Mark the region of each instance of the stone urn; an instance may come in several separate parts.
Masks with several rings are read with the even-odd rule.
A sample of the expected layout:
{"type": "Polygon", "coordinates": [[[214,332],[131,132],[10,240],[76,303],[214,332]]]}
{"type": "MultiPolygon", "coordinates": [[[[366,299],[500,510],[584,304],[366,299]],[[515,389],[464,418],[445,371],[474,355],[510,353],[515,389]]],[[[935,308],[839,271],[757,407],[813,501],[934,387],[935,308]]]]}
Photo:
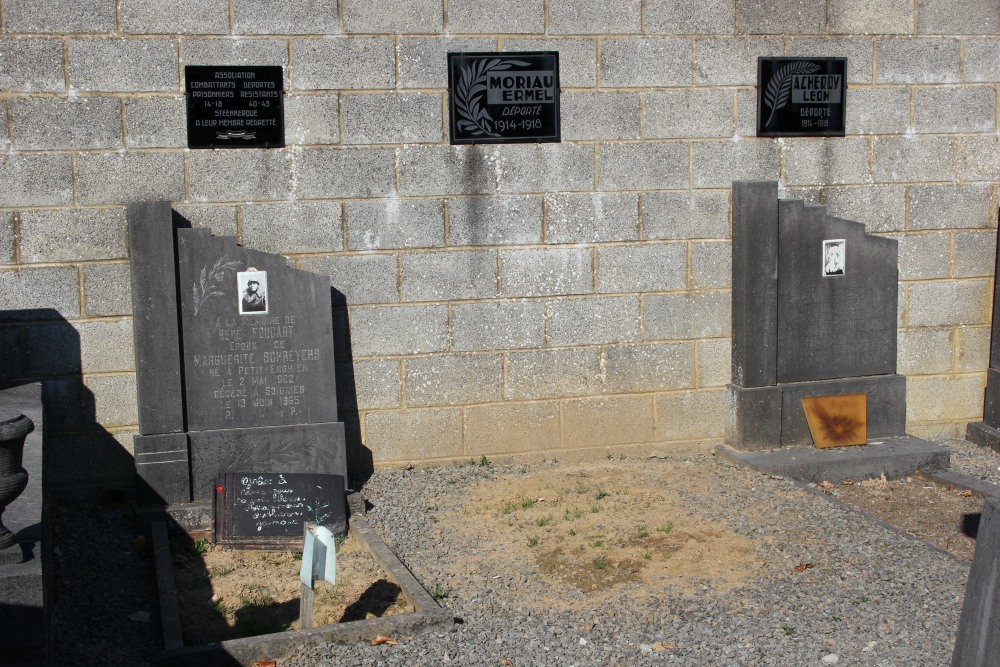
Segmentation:
{"type": "MultiPolygon", "coordinates": [[[[28,473],[22,466],[23,449],[26,437],[34,428],[32,420],[17,411],[7,410],[0,410],[0,515],[26,488],[28,480],[28,473]]],[[[18,543],[17,536],[0,522],[0,552],[18,543]]]]}

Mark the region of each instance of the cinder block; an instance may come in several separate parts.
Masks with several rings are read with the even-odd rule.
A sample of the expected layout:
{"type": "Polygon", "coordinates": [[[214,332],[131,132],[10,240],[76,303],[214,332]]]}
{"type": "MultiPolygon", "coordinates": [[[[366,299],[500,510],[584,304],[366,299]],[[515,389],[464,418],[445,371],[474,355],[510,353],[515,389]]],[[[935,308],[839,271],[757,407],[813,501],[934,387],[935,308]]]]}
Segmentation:
{"type": "Polygon", "coordinates": [[[738,3],[739,29],[742,34],[822,34],[826,32],[826,5],[806,0],[743,0],[738,3]]]}
{"type": "Polygon", "coordinates": [[[901,137],[876,137],[873,141],[875,156],[873,175],[876,182],[954,181],[956,172],[957,150],[957,140],[952,137],[926,136],[905,136],[901,137]]]}
{"type": "Polygon", "coordinates": [[[719,338],[729,335],[731,327],[730,312],[730,294],[726,292],[703,292],[643,296],[644,339],[649,340],[665,340],[719,338]]]}
{"type": "Polygon", "coordinates": [[[864,135],[903,134],[909,129],[910,117],[910,89],[903,87],[897,88],[852,88],[850,92],[850,102],[846,110],[846,133],[850,135],[859,134],[864,135]]]}
{"type": "Polygon", "coordinates": [[[638,239],[638,194],[615,194],[593,193],[578,195],[550,195],[545,197],[546,219],[546,243],[585,243],[632,240],[638,239]]]}
{"type": "Polygon", "coordinates": [[[288,200],[292,196],[292,154],[291,150],[257,149],[223,151],[192,151],[187,157],[188,189],[189,199],[196,201],[288,200]]]}
{"type": "MultiPolygon", "coordinates": [[[[873,83],[873,61],[874,43],[872,38],[802,38],[788,40],[787,56],[795,56],[814,57],[819,52],[825,57],[847,57],[847,83],[852,84],[862,84],[873,83]]],[[[854,89],[851,93],[851,105],[857,104],[854,97],[854,89]]]]}
{"type": "Polygon", "coordinates": [[[58,209],[39,211],[22,211],[20,233],[21,263],[58,262],[128,258],[127,225],[124,207],[109,209],[58,209]]]}
{"type": "Polygon", "coordinates": [[[377,197],[395,194],[395,150],[386,148],[319,148],[303,150],[296,157],[296,193],[299,198],[362,197],[377,197]]]}
{"type": "Polygon", "coordinates": [[[503,383],[501,357],[495,354],[463,354],[459,355],[413,357],[405,361],[406,401],[409,406],[450,405],[488,402],[501,400],[503,383]]]}
{"type": "Polygon", "coordinates": [[[729,237],[729,191],[699,191],[687,190],[676,192],[643,193],[641,200],[643,239],[716,239],[729,237]]]}
{"type": "Polygon", "coordinates": [[[473,194],[493,194],[497,188],[497,153],[495,148],[484,146],[475,147],[463,146],[405,146],[400,149],[399,172],[400,194],[406,196],[412,195],[473,194]]]}
{"type": "Polygon", "coordinates": [[[273,39],[256,39],[250,40],[227,38],[223,39],[185,39],[184,44],[184,64],[188,65],[279,66],[283,67],[284,88],[290,88],[288,44],[285,40],[273,39]]]}
{"type": "MultiPolygon", "coordinates": [[[[81,372],[80,341],[78,332],[63,321],[56,319],[51,322],[25,325],[10,324],[0,328],[0,338],[3,353],[7,361],[0,371],[0,375],[5,381],[29,378],[44,378],[51,382],[51,378],[62,376],[76,376],[77,381],[81,372]]],[[[30,318],[33,313],[29,311],[25,313],[6,313],[7,317],[15,316],[22,320],[30,318]]],[[[46,319],[53,320],[53,314],[49,312],[41,316],[46,319]]],[[[68,419],[66,415],[59,415],[60,421],[68,419]]]]}
{"type": "Polygon", "coordinates": [[[689,343],[669,343],[667,344],[619,345],[608,347],[606,373],[604,390],[609,393],[633,393],[693,387],[693,345],[689,343]]]}
{"type": "Polygon", "coordinates": [[[448,199],[448,217],[449,221],[448,244],[462,246],[526,245],[541,242],[542,214],[542,198],[521,196],[496,196],[448,199]]]}
{"type": "Polygon", "coordinates": [[[897,336],[897,373],[908,376],[950,373],[952,364],[952,352],[954,347],[953,330],[912,330],[899,332],[897,336]]]}
{"type": "Polygon", "coordinates": [[[345,144],[362,144],[440,142],[442,138],[442,99],[439,93],[421,93],[399,94],[383,94],[347,94],[342,97],[342,109],[345,144]]]}
{"type": "Polygon", "coordinates": [[[969,324],[983,324],[988,322],[987,316],[989,305],[987,301],[988,283],[984,280],[962,280],[958,281],[932,282],[910,284],[908,291],[908,323],[909,327],[932,326],[943,326],[969,324]]]}
{"type": "Polygon", "coordinates": [[[877,55],[877,66],[876,79],[878,83],[895,83],[916,84],[929,83],[938,84],[959,82],[960,62],[960,41],[956,39],[922,38],[876,39],[877,55]]]}
{"type": "Polygon", "coordinates": [[[187,146],[185,97],[144,97],[125,99],[125,141],[128,148],[179,148],[187,146]]]}
{"type": "Polygon", "coordinates": [[[656,396],[656,404],[658,421],[657,434],[659,440],[682,440],[721,439],[724,434],[726,419],[726,398],[724,390],[661,394],[656,396]]]}
{"type": "Polygon", "coordinates": [[[393,303],[399,301],[397,281],[397,254],[388,254],[356,253],[352,254],[302,258],[299,262],[299,267],[308,271],[330,276],[331,286],[345,296],[347,304],[352,305],[374,303],[393,303]]]}
{"type": "Polygon", "coordinates": [[[987,277],[993,275],[995,266],[996,250],[996,233],[992,231],[983,233],[971,232],[963,232],[955,234],[954,241],[954,253],[953,276],[958,278],[965,277],[987,277]]]}
{"type": "Polygon", "coordinates": [[[501,250],[501,294],[507,297],[564,295],[589,293],[593,291],[593,262],[591,250],[582,248],[501,250]]]}
{"type": "Polygon", "coordinates": [[[0,206],[8,207],[66,205],[71,204],[73,196],[71,155],[11,155],[0,155],[0,183],[4,184],[0,191],[0,206]]]}
{"type": "Polygon", "coordinates": [[[364,445],[371,450],[375,462],[418,460],[461,456],[464,452],[462,437],[462,411],[458,408],[445,408],[382,412],[370,412],[364,415],[364,445]]]}
{"type": "Polygon", "coordinates": [[[83,276],[85,305],[85,312],[87,316],[109,316],[130,314],[132,309],[131,298],[131,285],[129,264],[104,264],[88,265],[83,268],[83,276]]]}
{"type": "Polygon", "coordinates": [[[768,139],[710,142],[698,142],[693,145],[694,188],[714,188],[731,187],[732,181],[741,180],[777,179],[780,172],[780,152],[778,143],[768,139]]]}
{"type": "Polygon", "coordinates": [[[545,32],[545,0],[509,0],[492,4],[484,4],[476,0],[448,0],[448,32],[455,33],[541,34],[545,32]]]}
{"type": "Polygon", "coordinates": [[[346,90],[363,89],[387,89],[395,87],[395,63],[394,46],[391,38],[379,37],[329,37],[296,39],[292,41],[293,56],[295,63],[295,87],[303,90],[316,89],[346,90]]]}
{"type": "Polygon", "coordinates": [[[653,401],[651,396],[622,396],[618,397],[598,397],[564,401],[563,406],[565,432],[564,441],[565,447],[576,448],[649,442],[655,439],[655,433],[653,419],[653,401]]]}
{"type": "Polygon", "coordinates": [[[563,140],[592,140],[635,139],[639,137],[640,96],[638,92],[569,92],[563,94],[560,99],[563,140]]]}
{"type": "Polygon", "coordinates": [[[679,91],[650,91],[645,94],[643,136],[649,138],[728,137],[734,134],[733,112],[734,104],[732,91],[699,89],[679,91]]]}
{"type": "MultiPolygon", "coordinates": [[[[79,154],[76,161],[78,203],[85,205],[102,204],[119,204],[130,201],[159,199],[179,200],[184,198],[183,154],[177,153],[119,153],[105,154],[79,154]]],[[[227,178],[227,174],[217,174],[216,179],[227,178]]],[[[197,178],[192,171],[192,183],[196,183],[197,178]]]]}
{"type": "Polygon", "coordinates": [[[992,87],[954,87],[917,88],[915,94],[915,127],[917,132],[934,133],[957,133],[992,132],[996,126],[996,93],[992,87]]]}
{"type": "Polygon", "coordinates": [[[850,0],[831,0],[829,8],[829,29],[832,34],[848,34],[853,35],[862,34],[912,34],[914,26],[914,6],[910,0],[888,0],[877,5],[871,5],[850,0]]]}
{"type": "Polygon", "coordinates": [[[607,246],[598,248],[598,290],[603,293],[614,292],[647,292],[682,289],[686,286],[687,267],[686,244],[680,243],[658,243],[654,244],[632,244],[620,246],[607,246]]]}
{"type": "Polygon", "coordinates": [[[646,7],[646,29],[651,34],[733,34],[735,30],[735,20],[734,3],[723,0],[708,0],[701,2],[694,0],[675,0],[677,1],[648,3],[646,7]]]}
{"type": "Polygon", "coordinates": [[[577,299],[561,299],[552,301],[550,305],[549,332],[551,346],[571,346],[631,342],[637,340],[639,335],[639,301],[637,297],[602,297],[577,299]]]}
{"type": "MultiPolygon", "coordinates": [[[[447,52],[479,52],[496,50],[496,39],[481,38],[407,37],[399,37],[397,50],[399,63],[399,88],[429,88],[446,89],[448,85],[447,52]]],[[[483,5],[478,6],[483,9],[483,5]]]]}
{"type": "Polygon", "coordinates": [[[0,39],[0,90],[11,92],[64,92],[66,84],[62,60],[63,47],[61,39],[39,38],[7,38],[0,39]]]}
{"type": "Polygon", "coordinates": [[[685,143],[638,143],[636,144],[603,144],[599,146],[599,174],[600,190],[650,190],[687,188],[689,184],[689,149],[685,143]]]}
{"type": "Polygon", "coordinates": [[[5,30],[9,33],[109,33],[116,31],[116,0],[50,0],[41,4],[28,0],[6,0],[4,10],[5,30]]]}
{"type": "Polygon", "coordinates": [[[996,224],[996,210],[992,204],[989,185],[923,185],[909,187],[910,218],[909,229],[989,229],[996,224]]]}
{"type": "Polygon", "coordinates": [[[904,186],[866,186],[846,188],[823,188],[821,202],[828,206],[828,213],[833,216],[865,223],[867,233],[875,233],[901,231],[905,228],[906,218],[906,190],[904,186]]]}
{"type": "Polygon", "coordinates": [[[237,236],[236,215],[236,206],[173,203],[172,209],[189,221],[193,227],[209,229],[215,236],[237,236]]]}
{"type": "Polygon", "coordinates": [[[919,421],[969,421],[978,419],[982,416],[985,381],[983,376],[978,374],[973,376],[945,377],[920,377],[908,378],[906,389],[906,413],[907,423],[919,421]]]}
{"type": "Polygon", "coordinates": [[[386,33],[403,34],[440,32],[443,28],[443,8],[441,0],[398,0],[394,2],[381,4],[375,7],[367,0],[343,0],[343,24],[345,33],[386,33]]]}
{"type": "Polygon", "coordinates": [[[712,86],[745,85],[749,86],[756,85],[758,57],[780,55],[784,53],[783,40],[776,38],[753,37],[725,38],[698,39],[696,43],[695,84],[712,86]]]}
{"type": "Polygon", "coordinates": [[[641,21],[640,0],[627,0],[613,5],[596,0],[562,0],[551,5],[549,11],[549,33],[554,34],[614,34],[637,33],[642,31],[641,21]]]}
{"type": "Polygon", "coordinates": [[[536,403],[509,403],[469,407],[465,409],[465,433],[467,453],[471,455],[494,454],[527,451],[535,452],[558,448],[560,444],[559,404],[553,401],[536,403]]]}
{"type": "Polygon", "coordinates": [[[14,240],[13,217],[13,212],[0,213],[0,264],[6,264],[13,263],[14,257],[14,240]]]}
{"type": "Polygon", "coordinates": [[[757,110],[758,104],[756,89],[747,89],[744,88],[736,90],[735,94],[736,104],[736,136],[741,137],[756,137],[757,110]]]}
{"type": "Polygon", "coordinates": [[[579,191],[591,191],[594,187],[594,147],[586,144],[543,143],[536,144],[502,145],[497,148],[497,191],[505,193],[533,193],[579,191]]]}
{"type": "Polygon", "coordinates": [[[311,145],[336,144],[340,142],[339,116],[339,96],[335,94],[318,94],[314,95],[294,95],[286,96],[284,102],[284,110],[286,126],[286,142],[295,145],[311,145]]]}
{"type": "Polygon", "coordinates": [[[439,247],[444,245],[444,224],[443,201],[435,199],[406,200],[395,198],[349,202],[347,207],[348,247],[352,249],[416,248],[439,247]]]}
{"type": "Polygon", "coordinates": [[[559,38],[550,36],[545,38],[514,38],[504,39],[503,51],[549,51],[554,50],[559,53],[560,83],[563,88],[591,88],[597,85],[597,49],[595,40],[578,38],[559,38]]]}
{"type": "Polygon", "coordinates": [[[442,305],[413,305],[409,306],[389,306],[352,308],[350,314],[350,338],[354,356],[359,357],[446,351],[448,343],[447,307],[442,305]]]}
{"type": "Polygon", "coordinates": [[[601,56],[601,87],[622,87],[689,86],[692,81],[692,44],[690,39],[664,38],[609,38],[602,41],[601,56]]]}
{"type": "Polygon", "coordinates": [[[81,323],[74,326],[79,334],[82,369],[84,373],[134,371],[133,344],[133,329],[130,319],[120,319],[122,320],[81,323]]]}
{"type": "Polygon", "coordinates": [[[318,34],[325,35],[340,33],[338,6],[337,0],[233,0],[234,34],[251,35],[274,34],[278,35],[295,34],[318,34]]]}
{"type": "Polygon", "coordinates": [[[725,241],[709,242],[703,242],[690,243],[691,289],[716,288],[730,288],[732,272],[732,248],[730,243],[725,241]]]}
{"type": "Polygon", "coordinates": [[[173,2],[161,2],[146,0],[122,0],[121,5],[122,32],[136,34],[213,34],[228,35],[230,31],[229,14],[229,2],[225,0],[177,0],[173,2]]]}
{"type": "Polygon", "coordinates": [[[914,280],[944,278],[949,276],[949,251],[950,239],[948,234],[900,234],[891,236],[898,240],[898,252],[899,280],[914,280]]]}
{"type": "Polygon", "coordinates": [[[135,93],[139,92],[168,91],[177,92],[179,88],[178,49],[176,40],[163,38],[133,38],[127,39],[105,38],[69,39],[69,77],[72,88],[82,91],[135,93]]]}
{"type": "Polygon", "coordinates": [[[871,183],[868,164],[868,140],[861,138],[791,138],[784,141],[785,182],[789,185],[826,185],[871,183]]]}
{"type": "Polygon", "coordinates": [[[960,372],[978,372],[990,367],[990,344],[991,332],[990,327],[959,327],[958,336],[956,370],[960,372]]]}
{"type": "Polygon", "coordinates": [[[497,296],[497,253],[492,250],[474,250],[468,251],[404,254],[402,261],[402,296],[404,301],[431,301],[492,298],[497,296]]]}
{"type": "Polygon", "coordinates": [[[120,103],[118,99],[107,97],[77,97],[71,99],[39,98],[14,99],[11,103],[12,117],[12,138],[14,150],[47,150],[119,148],[123,146],[120,103]]]}
{"type": "Polygon", "coordinates": [[[956,35],[960,34],[977,35],[997,35],[1000,31],[1000,8],[994,0],[976,0],[957,2],[953,0],[918,0],[918,33],[926,34],[956,35]]]}
{"type": "Polygon", "coordinates": [[[731,382],[731,341],[726,339],[698,341],[697,345],[697,378],[696,387],[722,387],[731,382]]]}
{"type": "Polygon", "coordinates": [[[118,426],[135,425],[138,421],[137,403],[134,374],[94,376],[86,378],[86,386],[93,394],[95,421],[103,426],[118,426]]]}
{"type": "Polygon", "coordinates": [[[454,350],[467,351],[529,348],[542,348],[545,337],[545,307],[542,301],[488,301],[478,303],[456,304],[452,307],[452,346],[454,350]]]}
{"type": "Polygon", "coordinates": [[[343,242],[341,226],[341,207],[340,203],[320,202],[303,202],[278,204],[251,204],[243,207],[243,225],[242,244],[250,248],[276,254],[329,252],[343,250],[343,242]]]}
{"type": "Polygon", "coordinates": [[[962,137],[959,166],[959,176],[964,181],[990,181],[996,179],[996,174],[1000,173],[1000,136],[994,135],[976,135],[962,137]]]}
{"type": "Polygon", "coordinates": [[[401,361],[397,359],[376,359],[359,361],[337,366],[338,401],[343,411],[349,411],[347,403],[355,403],[349,407],[363,410],[400,407],[402,382],[401,361]]]}
{"type": "Polygon", "coordinates": [[[505,398],[509,400],[527,400],[573,396],[600,393],[602,381],[599,362],[599,350],[595,348],[577,348],[512,352],[507,354],[505,398]]]}
{"type": "Polygon", "coordinates": [[[1000,61],[1000,40],[993,38],[971,38],[963,40],[963,65],[962,76],[964,82],[976,82],[991,83],[1000,82],[1000,72],[995,64],[1000,61]]]}

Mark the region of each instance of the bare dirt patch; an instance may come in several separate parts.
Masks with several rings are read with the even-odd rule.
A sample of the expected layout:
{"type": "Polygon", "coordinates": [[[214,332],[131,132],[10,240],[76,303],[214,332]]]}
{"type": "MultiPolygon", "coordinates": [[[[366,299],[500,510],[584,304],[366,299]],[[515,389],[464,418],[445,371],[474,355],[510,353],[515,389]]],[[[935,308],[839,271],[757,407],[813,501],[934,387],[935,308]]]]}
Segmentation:
{"type": "Polygon", "coordinates": [[[937,485],[925,477],[917,475],[905,479],[891,480],[877,479],[833,486],[821,485],[825,492],[835,496],[845,503],[913,535],[966,561],[972,561],[975,545],[975,537],[984,500],[967,491],[937,485]]]}
{"type": "MultiPolygon", "coordinates": [[[[241,637],[299,629],[301,554],[288,551],[228,550],[199,541],[173,544],[175,577],[181,610],[185,645],[195,645],[241,637]]],[[[337,550],[337,583],[316,582],[314,605],[314,625],[318,626],[376,617],[395,615],[412,611],[397,585],[388,581],[382,569],[355,537],[348,535],[337,550]]]]}
{"type": "Polygon", "coordinates": [[[654,471],[614,461],[596,462],[535,467],[521,474],[494,478],[473,487],[457,510],[441,517],[441,532],[479,541],[488,561],[482,565],[490,576],[520,576],[526,562],[533,565],[534,576],[541,577],[552,590],[553,598],[528,601],[546,608],[561,598],[559,592],[571,587],[595,597],[624,585],[658,584],[649,590],[674,585],[687,592],[710,581],[715,590],[726,590],[739,585],[759,568],[753,544],[748,538],[731,532],[722,524],[688,512],[679,493],[709,492],[714,483],[708,466],[689,467],[658,461],[654,471]],[[668,486],[662,479],[678,480],[668,486]]]}

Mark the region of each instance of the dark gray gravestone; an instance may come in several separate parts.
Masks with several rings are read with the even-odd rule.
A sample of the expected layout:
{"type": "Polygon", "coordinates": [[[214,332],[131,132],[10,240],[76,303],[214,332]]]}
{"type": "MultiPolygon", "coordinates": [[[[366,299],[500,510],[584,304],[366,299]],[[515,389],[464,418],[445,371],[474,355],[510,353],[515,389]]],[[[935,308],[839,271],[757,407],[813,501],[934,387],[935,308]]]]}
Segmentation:
{"type": "Polygon", "coordinates": [[[974,556],[968,579],[952,661],[952,667],[993,667],[1000,664],[1000,576],[1000,498],[986,498],[978,529],[974,556]]]}
{"type": "Polygon", "coordinates": [[[210,503],[215,480],[221,473],[233,471],[346,474],[344,427],[338,420],[334,365],[331,292],[327,278],[288,267],[286,258],[243,248],[230,237],[214,237],[206,230],[192,229],[163,202],[146,202],[129,206],[129,219],[140,431],[134,440],[141,503],[154,504],[210,503]]]}
{"type": "MultiPolygon", "coordinates": [[[[984,409],[983,422],[968,423],[966,438],[978,444],[1000,451],[1000,319],[997,315],[1000,311],[1000,289],[994,289],[993,313],[991,337],[990,360],[984,399],[984,409]]],[[[1000,285],[1000,255],[995,262],[995,285],[1000,285]]]]}

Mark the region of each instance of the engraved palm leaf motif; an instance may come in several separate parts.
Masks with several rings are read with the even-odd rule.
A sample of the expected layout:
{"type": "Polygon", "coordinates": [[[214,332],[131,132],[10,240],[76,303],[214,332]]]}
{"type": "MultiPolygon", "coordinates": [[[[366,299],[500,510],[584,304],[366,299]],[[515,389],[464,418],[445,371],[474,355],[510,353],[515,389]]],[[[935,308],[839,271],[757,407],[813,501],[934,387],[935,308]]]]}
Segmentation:
{"type": "Polygon", "coordinates": [[[489,60],[477,60],[471,66],[462,64],[460,80],[456,88],[455,107],[459,119],[456,124],[458,128],[475,136],[500,136],[492,128],[493,120],[483,103],[487,88],[486,82],[489,72],[507,70],[514,66],[527,66],[531,64],[520,60],[493,58],[489,60]]]}
{"type": "Polygon", "coordinates": [[[791,93],[794,76],[800,74],[811,74],[819,70],[819,64],[803,61],[797,61],[784,66],[772,78],[768,85],[763,97],[764,101],[771,109],[771,113],[764,127],[768,127],[776,111],[784,107],[787,103],[791,93]]]}
{"type": "Polygon", "coordinates": [[[217,260],[210,270],[207,265],[201,270],[199,281],[193,284],[193,292],[194,314],[197,315],[199,311],[210,298],[224,296],[222,289],[222,284],[228,277],[226,272],[235,271],[243,266],[243,262],[235,261],[227,261],[224,257],[217,260]]]}

